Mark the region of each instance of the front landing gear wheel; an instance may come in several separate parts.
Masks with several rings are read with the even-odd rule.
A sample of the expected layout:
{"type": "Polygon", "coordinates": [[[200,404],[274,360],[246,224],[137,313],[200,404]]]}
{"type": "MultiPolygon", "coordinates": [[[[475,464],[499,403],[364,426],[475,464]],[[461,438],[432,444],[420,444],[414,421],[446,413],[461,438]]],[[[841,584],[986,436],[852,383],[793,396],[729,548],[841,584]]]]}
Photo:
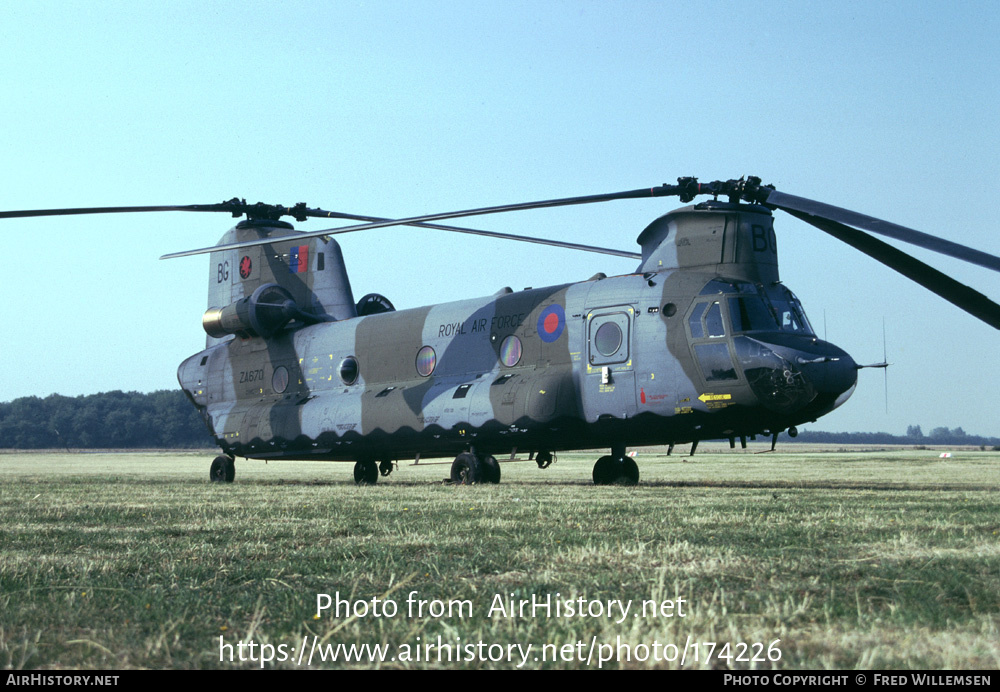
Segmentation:
{"type": "Polygon", "coordinates": [[[639,470],[635,461],[630,457],[625,457],[622,461],[622,465],[621,469],[622,475],[614,482],[624,485],[637,485],[639,481],[639,470]]]}
{"type": "Polygon", "coordinates": [[[630,457],[617,458],[608,455],[600,458],[595,464],[593,471],[593,481],[595,485],[609,485],[613,484],[628,485],[637,485],[639,478],[639,472],[636,462],[630,457]]]}
{"type": "Polygon", "coordinates": [[[235,477],[235,466],[233,458],[223,455],[219,455],[213,461],[210,468],[210,482],[219,482],[232,483],[235,477]]]}
{"type": "Polygon", "coordinates": [[[483,468],[475,454],[468,452],[464,452],[456,457],[451,467],[450,477],[452,482],[456,484],[469,485],[485,480],[482,476],[483,474],[483,468]]]}
{"type": "Polygon", "coordinates": [[[358,460],[354,467],[354,479],[356,484],[361,485],[372,485],[376,484],[379,474],[379,469],[377,464],[372,460],[358,460]]]}
{"type": "Polygon", "coordinates": [[[548,451],[544,450],[537,453],[535,460],[539,469],[547,469],[555,460],[554,455],[548,451]]]}
{"type": "Polygon", "coordinates": [[[482,482],[494,484],[500,483],[501,479],[501,469],[499,464],[495,457],[491,456],[485,456],[480,459],[480,467],[482,471],[482,482]]]}
{"type": "Polygon", "coordinates": [[[593,481],[595,485],[608,485],[612,483],[614,478],[615,468],[617,465],[613,457],[607,455],[598,459],[593,469],[593,481]]]}

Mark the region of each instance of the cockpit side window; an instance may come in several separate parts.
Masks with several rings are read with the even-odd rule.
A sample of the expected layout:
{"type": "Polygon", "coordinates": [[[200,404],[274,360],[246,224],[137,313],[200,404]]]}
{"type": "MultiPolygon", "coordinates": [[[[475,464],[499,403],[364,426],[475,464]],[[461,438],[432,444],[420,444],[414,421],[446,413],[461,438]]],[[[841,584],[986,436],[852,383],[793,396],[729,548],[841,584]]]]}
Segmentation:
{"type": "Polygon", "coordinates": [[[705,335],[702,323],[702,316],[708,303],[700,303],[695,305],[695,307],[689,319],[689,326],[692,338],[704,338],[705,335]]]}
{"type": "Polygon", "coordinates": [[[710,303],[706,302],[696,304],[689,319],[689,326],[692,338],[697,339],[706,338],[718,338],[726,336],[726,328],[721,306],[719,300],[710,303]]]}
{"type": "Polygon", "coordinates": [[[705,378],[707,382],[717,382],[739,379],[732,361],[728,345],[724,343],[704,343],[694,345],[694,350],[705,378]]]}
{"type": "Polygon", "coordinates": [[[713,302],[710,306],[705,317],[705,322],[709,337],[724,337],[726,333],[722,315],[720,302],[713,302]]]}

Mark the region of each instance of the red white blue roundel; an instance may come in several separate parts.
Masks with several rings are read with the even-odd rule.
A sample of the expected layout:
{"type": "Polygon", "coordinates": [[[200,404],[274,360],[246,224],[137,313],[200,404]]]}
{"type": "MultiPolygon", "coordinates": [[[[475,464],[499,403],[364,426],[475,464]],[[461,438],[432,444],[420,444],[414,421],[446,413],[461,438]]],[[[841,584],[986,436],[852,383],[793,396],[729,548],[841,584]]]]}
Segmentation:
{"type": "Polygon", "coordinates": [[[563,307],[558,304],[553,304],[543,310],[539,316],[537,324],[537,333],[544,342],[551,343],[557,340],[564,330],[565,324],[565,315],[563,307]]]}

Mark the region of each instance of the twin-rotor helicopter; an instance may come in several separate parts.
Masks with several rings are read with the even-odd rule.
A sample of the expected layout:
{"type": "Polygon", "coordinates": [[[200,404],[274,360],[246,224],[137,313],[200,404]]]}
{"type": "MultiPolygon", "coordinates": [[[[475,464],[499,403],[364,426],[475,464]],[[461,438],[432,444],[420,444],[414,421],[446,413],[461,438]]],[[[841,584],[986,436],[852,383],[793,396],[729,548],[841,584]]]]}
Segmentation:
{"type": "Polygon", "coordinates": [[[206,348],[179,365],[178,381],[222,451],[210,466],[211,481],[233,482],[236,458],[353,461],[355,482],[368,485],[391,473],[400,458],[453,457],[450,476],[455,483],[499,483],[501,459],[525,451],[544,469],[560,450],[606,449],[593,468],[594,484],[638,483],[639,470],[627,446],[692,444],[692,452],[700,440],[770,437],[817,419],[843,404],[855,390],[859,365],[842,349],[817,337],[798,298],[780,281],[772,212],[780,209],[847,243],[1000,330],[1000,304],[867,233],[875,233],[1000,271],[1000,258],[928,234],[761,185],[757,178],[702,183],[683,177],[675,185],[396,219],[382,219],[298,206],[249,205],[237,199],[210,205],[90,208],[0,212],[0,218],[125,212],[222,211],[245,217],[214,246],[163,256],[210,255],[206,348]],[[494,295],[402,310],[377,293],[354,298],[336,234],[404,224],[636,258],[636,270],[621,276],[596,275],[576,283],[519,291],[503,288],[494,295]],[[676,196],[687,205],[657,218],[638,235],[639,253],[439,224],[442,220],[511,211],[661,196],[676,196]],[[307,232],[296,231],[282,216],[350,219],[364,223],[307,232]]]}

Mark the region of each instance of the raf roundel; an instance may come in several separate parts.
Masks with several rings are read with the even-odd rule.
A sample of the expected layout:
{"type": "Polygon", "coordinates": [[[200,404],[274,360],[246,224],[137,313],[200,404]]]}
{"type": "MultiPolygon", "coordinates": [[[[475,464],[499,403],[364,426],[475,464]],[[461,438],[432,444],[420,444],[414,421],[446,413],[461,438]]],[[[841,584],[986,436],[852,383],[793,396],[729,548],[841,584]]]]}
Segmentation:
{"type": "Polygon", "coordinates": [[[551,343],[557,340],[564,330],[565,324],[565,313],[563,307],[558,304],[553,304],[546,308],[540,313],[537,324],[537,333],[544,342],[551,343]]]}
{"type": "Polygon", "coordinates": [[[240,261],[239,268],[240,276],[244,279],[248,278],[252,270],[252,262],[250,256],[243,256],[240,261]]]}

